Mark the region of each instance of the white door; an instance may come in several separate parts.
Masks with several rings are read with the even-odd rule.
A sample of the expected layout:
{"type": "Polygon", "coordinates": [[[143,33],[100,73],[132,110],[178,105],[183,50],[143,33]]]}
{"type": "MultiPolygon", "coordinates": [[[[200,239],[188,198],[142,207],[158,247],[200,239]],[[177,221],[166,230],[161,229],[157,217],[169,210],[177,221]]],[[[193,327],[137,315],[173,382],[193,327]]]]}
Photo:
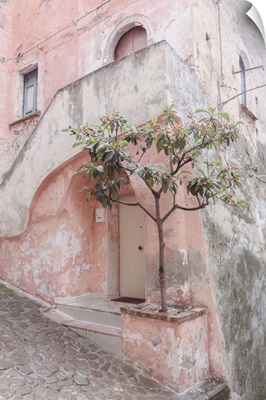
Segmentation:
{"type": "MultiPolygon", "coordinates": [[[[127,297],[145,299],[145,259],[144,236],[144,223],[143,212],[139,206],[127,206],[120,204],[119,209],[120,246],[120,297],[127,297]]],[[[120,199],[122,201],[134,203],[137,199],[133,196],[128,196],[120,199]]]]}

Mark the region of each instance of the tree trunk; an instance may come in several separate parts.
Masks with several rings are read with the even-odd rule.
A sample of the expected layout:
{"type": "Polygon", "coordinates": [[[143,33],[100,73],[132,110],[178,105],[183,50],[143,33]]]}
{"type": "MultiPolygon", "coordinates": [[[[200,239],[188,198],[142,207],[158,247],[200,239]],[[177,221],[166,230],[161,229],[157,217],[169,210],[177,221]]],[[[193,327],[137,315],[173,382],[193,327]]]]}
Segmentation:
{"type": "Polygon", "coordinates": [[[156,218],[157,227],[158,231],[159,249],[159,282],[160,286],[161,302],[161,311],[163,312],[167,312],[166,288],[165,272],[164,265],[164,254],[165,246],[164,239],[163,222],[161,221],[160,210],[159,202],[160,198],[155,198],[156,218]]]}

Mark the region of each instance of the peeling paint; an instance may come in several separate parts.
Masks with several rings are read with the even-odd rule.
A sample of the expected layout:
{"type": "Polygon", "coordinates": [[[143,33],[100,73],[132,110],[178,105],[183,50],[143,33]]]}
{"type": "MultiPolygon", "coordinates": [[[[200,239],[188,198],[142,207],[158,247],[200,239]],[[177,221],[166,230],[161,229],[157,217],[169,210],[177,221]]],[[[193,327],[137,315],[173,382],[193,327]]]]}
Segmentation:
{"type": "MultiPolygon", "coordinates": [[[[239,93],[239,75],[234,73],[239,67],[239,55],[244,53],[247,66],[265,65],[265,47],[256,27],[246,19],[246,2],[233,0],[220,3],[209,0],[199,7],[198,2],[168,0],[167,6],[160,0],[149,2],[125,0],[100,4],[97,10],[102,17],[96,20],[94,12],[89,12],[80,19],[80,11],[73,14],[73,0],[62,8],[59,2],[49,2],[49,8],[31,0],[2,1],[0,35],[1,50],[6,62],[0,62],[0,86],[4,101],[0,106],[0,166],[1,192],[0,229],[3,236],[0,240],[0,276],[33,294],[52,302],[54,297],[75,296],[86,293],[119,294],[118,213],[115,208],[108,214],[107,223],[98,227],[94,222],[95,203],[85,203],[83,195],[79,193],[82,178],[72,176],[86,158],[74,157],[71,139],[60,132],[64,126],[98,122],[99,117],[118,110],[134,124],[141,124],[160,114],[165,104],[176,103],[181,117],[185,120],[188,112],[232,98],[232,92],[239,93]],[[150,46],[113,64],[113,52],[120,33],[136,22],[146,28],[150,46]],[[14,121],[22,116],[23,74],[41,60],[38,87],[38,107],[42,113],[23,121],[14,121]],[[69,26],[64,32],[52,33],[60,18],[60,26],[69,26]],[[221,19],[222,32],[216,23],[221,19]],[[165,39],[168,43],[156,43],[165,39]],[[110,82],[108,88],[102,82],[110,82]]],[[[265,268],[266,259],[265,156],[265,94],[262,90],[248,93],[246,108],[236,98],[224,105],[223,110],[229,111],[233,118],[244,120],[240,143],[219,154],[226,163],[235,162],[245,179],[243,190],[249,200],[249,209],[244,213],[215,204],[202,212],[203,224],[199,213],[178,212],[166,222],[167,299],[170,305],[205,305],[208,309],[208,325],[206,329],[211,374],[230,381],[234,400],[257,400],[265,396],[265,333],[266,329],[265,268]]],[[[191,352],[194,348],[196,370],[201,369],[208,361],[198,347],[205,339],[205,331],[200,329],[195,333],[182,332],[187,341],[183,343],[177,333],[166,329],[166,334],[160,330],[150,334],[148,329],[142,332],[143,344],[137,335],[135,341],[140,347],[139,364],[153,348],[155,356],[162,354],[162,358],[182,382],[193,382],[191,352]]],[[[157,236],[153,221],[146,221],[147,299],[159,303],[157,236]]],[[[256,73],[248,73],[248,87],[255,87],[265,80],[265,70],[256,69],[256,73]]],[[[130,189],[149,206],[152,202],[138,182],[133,182],[130,189]]],[[[90,10],[86,0],[76,0],[76,10],[90,10]]],[[[165,195],[163,209],[173,201],[165,195]]]]}
{"type": "Polygon", "coordinates": [[[187,250],[185,249],[180,249],[179,252],[181,253],[182,261],[182,265],[184,266],[188,264],[188,257],[187,250]]]}
{"type": "Polygon", "coordinates": [[[127,359],[150,373],[156,379],[163,381],[181,391],[192,386],[209,375],[207,321],[206,316],[199,317],[193,320],[186,321],[179,325],[174,322],[167,322],[159,319],[145,318],[144,314],[138,317],[122,312],[122,344],[123,352],[127,359]],[[151,366],[150,362],[151,358],[153,362],[151,366]]]}

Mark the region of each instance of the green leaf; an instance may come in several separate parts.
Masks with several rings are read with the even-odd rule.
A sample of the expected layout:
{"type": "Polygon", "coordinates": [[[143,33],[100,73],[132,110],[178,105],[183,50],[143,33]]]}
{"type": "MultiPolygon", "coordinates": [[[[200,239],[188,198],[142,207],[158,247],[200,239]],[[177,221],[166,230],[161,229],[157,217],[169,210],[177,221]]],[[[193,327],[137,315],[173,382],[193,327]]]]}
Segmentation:
{"type": "Polygon", "coordinates": [[[115,151],[113,150],[109,152],[104,155],[103,158],[102,158],[105,163],[111,160],[112,160],[112,159],[115,155],[115,151]]]}
{"type": "Polygon", "coordinates": [[[153,187],[154,183],[154,181],[153,177],[149,176],[151,177],[145,179],[145,180],[147,183],[149,187],[153,187]]]}
{"type": "Polygon", "coordinates": [[[186,170],[182,170],[180,173],[184,174],[193,175],[191,171],[186,170]]]}
{"type": "Polygon", "coordinates": [[[90,192],[86,194],[86,201],[90,201],[91,198],[93,194],[93,192],[90,192]]]}
{"type": "Polygon", "coordinates": [[[170,178],[166,176],[165,175],[162,179],[162,190],[165,194],[166,193],[168,189],[171,182],[170,178]]]}
{"type": "Polygon", "coordinates": [[[203,175],[206,179],[206,176],[205,171],[200,168],[196,169],[199,171],[201,175],[203,175]]]}
{"type": "Polygon", "coordinates": [[[104,169],[102,165],[97,165],[99,166],[95,166],[95,169],[98,173],[103,174],[104,173],[104,169]]]}
{"type": "Polygon", "coordinates": [[[236,205],[241,208],[244,209],[248,206],[247,205],[246,201],[240,199],[236,201],[236,205]]]}
{"type": "Polygon", "coordinates": [[[209,107],[210,114],[213,115],[215,113],[216,109],[216,108],[209,107]]]}
{"type": "Polygon", "coordinates": [[[123,140],[119,142],[118,145],[122,147],[125,146],[126,146],[130,143],[126,140],[123,140]]]}
{"type": "Polygon", "coordinates": [[[112,199],[117,200],[119,195],[117,187],[114,185],[112,186],[111,186],[110,190],[110,194],[112,198],[112,199]]]}
{"type": "Polygon", "coordinates": [[[197,110],[193,112],[195,113],[205,113],[209,114],[209,112],[207,110],[203,109],[197,109],[197,110]]]}
{"type": "Polygon", "coordinates": [[[227,121],[230,121],[230,117],[228,113],[224,112],[220,112],[216,115],[222,116],[221,117],[227,121]]]}
{"type": "Polygon", "coordinates": [[[80,190],[81,192],[87,190],[91,188],[88,186],[82,186],[80,190]]]}
{"type": "Polygon", "coordinates": [[[190,153],[192,158],[193,157],[194,159],[199,157],[199,155],[200,157],[202,153],[201,150],[197,149],[194,150],[193,149],[190,153]]]}
{"type": "Polygon", "coordinates": [[[82,141],[78,141],[80,142],[76,142],[71,146],[74,148],[78,146],[84,145],[84,142],[82,141]]]}
{"type": "Polygon", "coordinates": [[[209,166],[214,166],[218,167],[222,166],[222,162],[219,160],[213,160],[209,162],[209,166]]]}

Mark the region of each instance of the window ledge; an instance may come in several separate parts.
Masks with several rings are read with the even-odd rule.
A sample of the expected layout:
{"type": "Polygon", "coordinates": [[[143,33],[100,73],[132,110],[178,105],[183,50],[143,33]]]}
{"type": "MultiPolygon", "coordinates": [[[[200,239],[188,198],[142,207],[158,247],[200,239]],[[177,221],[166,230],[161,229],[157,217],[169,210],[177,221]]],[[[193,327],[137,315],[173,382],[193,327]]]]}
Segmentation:
{"type": "Polygon", "coordinates": [[[252,120],[254,122],[258,120],[258,118],[248,109],[246,105],[242,104],[240,104],[240,112],[241,112],[246,116],[252,120]]]}
{"type": "Polygon", "coordinates": [[[37,111],[27,116],[21,118],[9,124],[9,127],[11,127],[15,125],[29,120],[33,118],[41,115],[41,111],[37,111]]]}

